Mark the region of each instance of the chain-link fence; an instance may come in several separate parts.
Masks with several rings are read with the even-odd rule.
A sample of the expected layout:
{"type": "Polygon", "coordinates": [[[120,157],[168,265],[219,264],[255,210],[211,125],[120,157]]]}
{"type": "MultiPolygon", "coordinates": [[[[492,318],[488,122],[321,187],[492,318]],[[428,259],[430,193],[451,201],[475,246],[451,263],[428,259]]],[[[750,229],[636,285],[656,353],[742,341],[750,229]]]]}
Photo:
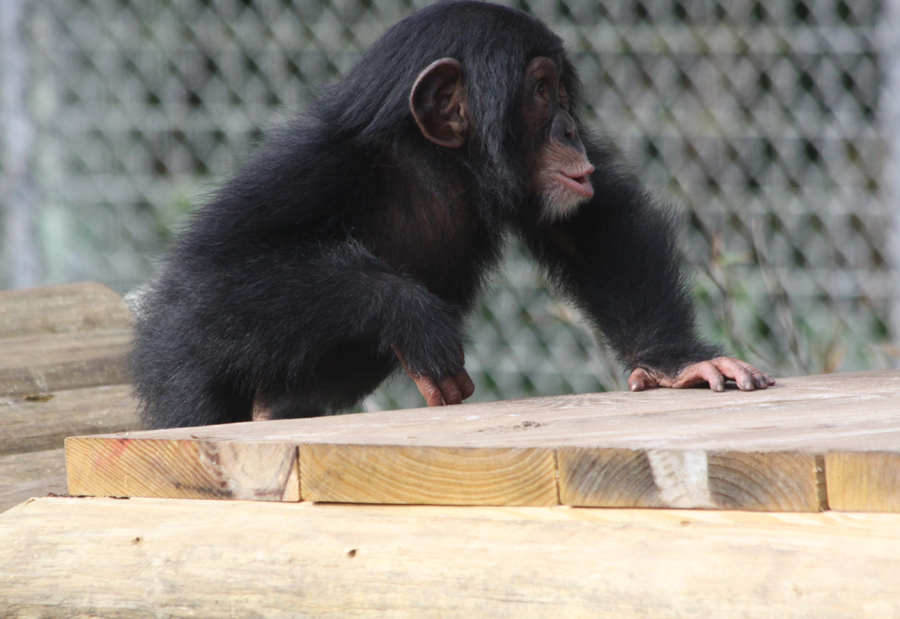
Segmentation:
{"type": "MultiPolygon", "coordinates": [[[[881,367],[892,363],[890,312],[894,291],[888,248],[895,213],[885,189],[887,143],[883,133],[886,62],[899,62],[885,53],[884,8],[879,0],[734,1],[678,0],[606,2],[594,0],[522,0],[515,5],[541,18],[566,40],[585,85],[590,121],[613,139],[650,187],[685,211],[685,251],[697,271],[696,287],[703,330],[741,356],[779,374],[881,367]]],[[[402,0],[177,0],[154,2],[99,0],[31,3],[7,0],[0,3],[2,115],[4,246],[3,285],[95,279],[124,291],[152,277],[156,259],[178,224],[214,182],[227,176],[248,154],[260,133],[300,110],[318,86],[342,75],[387,27],[425,2],[402,0]]],[[[472,322],[468,363],[482,399],[622,387],[623,372],[593,340],[572,310],[552,299],[524,255],[515,248],[472,322]]],[[[416,405],[422,401],[400,381],[379,392],[370,406],[416,405]]]]}

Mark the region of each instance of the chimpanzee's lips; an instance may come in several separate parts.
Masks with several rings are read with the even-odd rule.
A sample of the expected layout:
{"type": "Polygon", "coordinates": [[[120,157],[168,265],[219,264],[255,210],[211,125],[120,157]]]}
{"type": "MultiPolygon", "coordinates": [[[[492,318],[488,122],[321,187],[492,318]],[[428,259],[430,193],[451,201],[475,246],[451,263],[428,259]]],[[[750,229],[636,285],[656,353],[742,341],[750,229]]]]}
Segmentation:
{"type": "Polygon", "coordinates": [[[589,176],[594,170],[593,166],[589,166],[588,168],[576,170],[576,171],[561,170],[553,174],[555,178],[581,196],[587,198],[594,196],[594,191],[589,176]]]}

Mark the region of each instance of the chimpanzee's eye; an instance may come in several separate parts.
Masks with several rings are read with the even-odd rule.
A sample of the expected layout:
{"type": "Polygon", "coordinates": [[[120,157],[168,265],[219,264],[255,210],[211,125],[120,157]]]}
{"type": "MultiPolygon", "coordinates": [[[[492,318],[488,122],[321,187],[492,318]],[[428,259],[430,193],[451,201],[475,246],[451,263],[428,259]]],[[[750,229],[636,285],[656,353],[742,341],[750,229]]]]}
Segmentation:
{"type": "Polygon", "coordinates": [[[546,102],[550,102],[549,90],[545,82],[539,82],[535,89],[535,93],[536,97],[542,101],[546,102]]]}
{"type": "Polygon", "coordinates": [[[560,102],[561,107],[567,110],[568,108],[568,96],[567,91],[564,85],[560,84],[559,86],[558,95],[560,102]]]}

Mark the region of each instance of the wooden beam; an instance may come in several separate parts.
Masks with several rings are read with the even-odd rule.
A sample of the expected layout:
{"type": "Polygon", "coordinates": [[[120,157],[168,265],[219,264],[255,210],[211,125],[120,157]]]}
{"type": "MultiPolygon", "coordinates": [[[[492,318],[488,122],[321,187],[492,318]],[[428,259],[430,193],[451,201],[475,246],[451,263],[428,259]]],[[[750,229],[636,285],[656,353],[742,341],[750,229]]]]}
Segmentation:
{"type": "Polygon", "coordinates": [[[309,444],[300,447],[301,467],[301,495],[305,500],[331,502],[397,504],[464,505],[520,505],[547,506],[559,504],[553,450],[529,448],[466,448],[309,444]]]}
{"type": "Polygon", "coordinates": [[[79,616],[204,618],[371,617],[413,617],[424,619],[453,616],[534,618],[759,617],[811,617],[829,619],[900,616],[900,514],[774,514],[724,511],[604,510],[597,509],[379,506],[197,501],[48,498],[32,501],[0,516],[0,616],[57,618],[79,616]]]}
{"type": "Polygon", "coordinates": [[[293,445],[274,443],[234,443],[226,441],[136,441],[126,438],[112,441],[91,437],[85,437],[76,441],[66,440],[66,454],[69,494],[100,496],[220,499],[242,499],[268,501],[300,501],[300,485],[297,447],[293,445]]]}
{"type": "MultiPolygon", "coordinates": [[[[134,479],[165,477],[167,485],[189,486],[207,465],[199,456],[227,444],[235,462],[253,461],[264,444],[299,448],[301,497],[321,501],[496,504],[545,504],[557,484],[564,504],[613,507],[699,507],[808,512],[827,507],[826,453],[850,452],[866,460],[875,451],[900,454],[900,371],[785,379],[766,391],[715,393],[703,390],[603,393],[307,419],[261,422],[68,439],[70,490],[76,494],[138,496],[142,492],[134,479]]],[[[222,468],[214,479],[253,494],[256,488],[272,488],[270,476],[230,478],[222,468]]],[[[844,503],[846,509],[865,509],[864,504],[844,503]]],[[[888,496],[898,491],[885,486],[888,496]]]]}
{"type": "Polygon", "coordinates": [[[0,306],[3,310],[0,314],[0,339],[39,335],[91,331],[99,329],[128,328],[133,316],[117,292],[101,284],[93,282],[86,282],[28,289],[0,291],[0,306]]]}
{"type": "Polygon", "coordinates": [[[827,508],[824,485],[817,469],[817,456],[807,453],[761,453],[721,452],[698,450],[632,450],[597,448],[564,448],[559,450],[560,501],[565,505],[592,507],[655,507],[740,509],[759,511],[816,511],[827,508]]]}
{"type": "Polygon", "coordinates": [[[126,327],[91,331],[19,337],[3,340],[0,349],[0,395],[30,395],[37,396],[55,391],[114,384],[122,384],[128,382],[127,355],[130,347],[131,333],[126,327]]]}
{"type": "Polygon", "coordinates": [[[836,452],[826,455],[826,471],[830,509],[849,511],[886,512],[900,512],[900,448],[892,452],[836,452]]]}

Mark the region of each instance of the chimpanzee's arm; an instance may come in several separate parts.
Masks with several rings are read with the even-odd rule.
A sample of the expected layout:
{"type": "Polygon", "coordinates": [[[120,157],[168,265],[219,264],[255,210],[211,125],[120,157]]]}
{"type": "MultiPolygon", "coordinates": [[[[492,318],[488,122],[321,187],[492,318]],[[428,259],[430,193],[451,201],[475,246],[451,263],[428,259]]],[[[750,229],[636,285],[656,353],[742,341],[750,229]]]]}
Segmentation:
{"type": "Polygon", "coordinates": [[[608,154],[595,150],[589,154],[597,170],[591,178],[595,194],[572,217],[561,221],[536,223],[524,233],[526,241],[560,289],[571,297],[587,315],[627,366],[634,370],[628,384],[633,391],[659,386],[681,387],[706,382],[715,390],[722,390],[726,378],[734,378],[742,389],[764,388],[774,381],[745,362],[723,357],[719,349],[702,341],[696,333],[693,306],[680,264],[671,214],[655,205],[652,199],[631,176],[617,169],[608,154]]]}
{"type": "MultiPolygon", "coordinates": [[[[418,282],[397,272],[357,242],[349,240],[310,249],[301,261],[294,259],[290,252],[283,256],[270,256],[271,266],[266,272],[271,294],[259,294],[263,303],[255,309],[253,318],[263,324],[276,324],[289,316],[292,324],[281,330],[281,337],[291,333],[298,339],[285,353],[305,349],[316,353],[339,341],[359,339],[378,342],[382,352],[395,354],[406,372],[411,376],[430,405],[459,403],[475,389],[464,369],[462,313],[460,309],[434,295],[418,282]]],[[[315,366],[315,358],[307,362],[315,366]]]]}
{"type": "MultiPolygon", "coordinates": [[[[331,351],[353,348],[354,341],[371,347],[371,363],[388,364],[395,355],[431,404],[458,403],[474,390],[464,369],[462,316],[459,309],[433,295],[424,286],[396,272],[357,243],[346,241],[297,249],[257,251],[253,260],[236,260],[226,265],[194,260],[181,263],[181,268],[159,281],[137,321],[132,361],[137,391],[143,401],[142,418],[148,427],[173,427],[249,420],[255,388],[274,381],[286,383],[287,388],[313,392],[327,401],[340,401],[359,390],[358,378],[348,371],[337,382],[331,374],[343,371],[331,351]]],[[[357,372],[363,357],[346,361],[357,372]]]]}

